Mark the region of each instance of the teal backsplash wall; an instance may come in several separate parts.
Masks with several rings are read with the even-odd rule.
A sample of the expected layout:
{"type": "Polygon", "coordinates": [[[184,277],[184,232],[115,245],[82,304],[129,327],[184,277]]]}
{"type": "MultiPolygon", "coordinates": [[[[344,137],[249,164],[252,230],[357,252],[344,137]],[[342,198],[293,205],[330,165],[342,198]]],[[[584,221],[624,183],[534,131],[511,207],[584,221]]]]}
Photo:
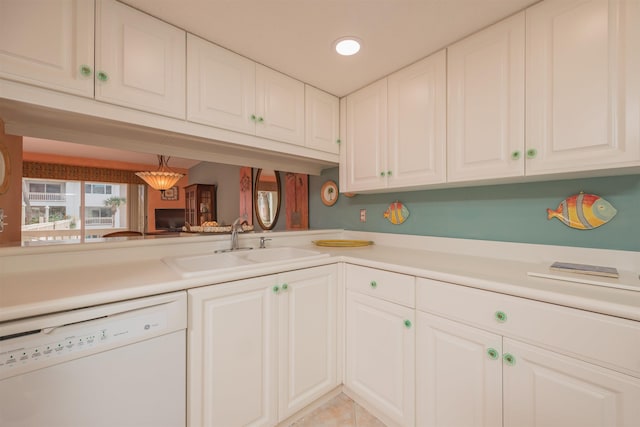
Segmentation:
{"type": "Polygon", "coordinates": [[[311,176],[309,185],[310,227],[314,229],[339,228],[350,230],[514,242],[636,251],[640,251],[640,175],[634,175],[527,183],[375,194],[360,194],[350,199],[341,194],[333,207],[326,207],[320,200],[320,189],[323,183],[330,179],[338,183],[338,168],[324,170],[322,176],[311,176]],[[557,219],[547,220],[546,208],[556,209],[562,200],[581,191],[596,194],[608,200],[619,212],[608,224],[592,230],[579,230],[568,227],[557,219]],[[382,216],[389,203],[400,200],[411,211],[408,220],[400,225],[392,224],[382,216]],[[359,219],[361,209],[367,209],[367,223],[361,223],[359,219]]]}

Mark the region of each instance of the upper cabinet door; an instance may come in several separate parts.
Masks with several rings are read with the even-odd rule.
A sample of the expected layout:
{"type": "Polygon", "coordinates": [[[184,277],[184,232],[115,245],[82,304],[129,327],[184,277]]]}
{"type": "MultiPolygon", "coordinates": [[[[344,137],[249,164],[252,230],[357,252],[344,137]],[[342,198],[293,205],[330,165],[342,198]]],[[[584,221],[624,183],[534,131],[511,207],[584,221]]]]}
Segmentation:
{"type": "Polygon", "coordinates": [[[166,23],[113,0],[99,0],[97,4],[96,27],[96,82],[95,93],[96,99],[111,103],[178,118],[185,119],[185,75],[186,49],[185,32],[166,23]]]}
{"type": "Polygon", "coordinates": [[[194,122],[252,134],[255,132],[255,99],[255,62],[195,36],[187,34],[187,119],[194,122]]]}
{"type": "Polygon", "coordinates": [[[319,90],[309,85],[305,85],[305,145],[310,148],[337,154],[339,153],[339,102],[338,98],[325,92],[319,90]]]}
{"type": "Polygon", "coordinates": [[[621,166],[639,164],[640,155],[640,2],[632,0],[588,0],[556,1],[551,0],[542,2],[527,10],[527,146],[529,150],[527,162],[527,174],[540,174],[604,168],[614,165],[621,166]]]}
{"type": "Polygon", "coordinates": [[[346,171],[346,186],[342,191],[357,191],[382,188],[386,187],[386,154],[387,132],[387,79],[383,79],[347,96],[346,101],[347,106],[346,123],[346,165],[341,165],[346,171]]]}
{"type": "Polygon", "coordinates": [[[387,170],[389,187],[402,187],[445,182],[446,175],[446,52],[443,50],[388,77],[388,129],[387,170]]]}
{"type": "Polygon", "coordinates": [[[524,13],[519,13],[461,41],[448,48],[448,181],[452,182],[520,176],[524,174],[523,152],[524,148],[524,72],[525,46],[524,13]]]}
{"type": "Polygon", "coordinates": [[[256,135],[276,140],[304,146],[304,120],[305,89],[303,83],[264,66],[256,64],[256,114],[257,118],[256,135]]]}
{"type": "Polygon", "coordinates": [[[82,96],[93,97],[94,31],[94,1],[72,0],[1,0],[0,5],[0,77],[82,96]]]}

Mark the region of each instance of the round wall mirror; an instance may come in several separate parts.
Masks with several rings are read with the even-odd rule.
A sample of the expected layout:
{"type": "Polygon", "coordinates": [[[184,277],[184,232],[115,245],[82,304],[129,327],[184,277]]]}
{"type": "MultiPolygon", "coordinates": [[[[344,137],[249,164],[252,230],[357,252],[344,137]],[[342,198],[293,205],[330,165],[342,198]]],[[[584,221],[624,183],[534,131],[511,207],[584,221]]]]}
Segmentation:
{"type": "Polygon", "coordinates": [[[280,188],[281,188],[279,175],[277,171],[266,169],[258,169],[256,177],[254,192],[254,207],[257,220],[261,228],[265,230],[271,230],[276,224],[280,209],[281,197],[280,188]]]}
{"type": "Polygon", "coordinates": [[[0,195],[6,192],[9,186],[10,164],[10,160],[8,150],[0,142],[0,195]]]}

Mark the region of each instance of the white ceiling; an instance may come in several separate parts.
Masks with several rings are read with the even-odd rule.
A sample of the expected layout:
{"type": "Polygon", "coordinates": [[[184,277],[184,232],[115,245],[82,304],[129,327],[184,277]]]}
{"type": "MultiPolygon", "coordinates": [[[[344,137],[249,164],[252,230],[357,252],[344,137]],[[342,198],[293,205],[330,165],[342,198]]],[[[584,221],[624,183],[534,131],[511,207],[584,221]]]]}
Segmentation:
{"type": "MultiPolygon", "coordinates": [[[[97,146],[72,143],[53,140],[30,137],[25,136],[23,139],[23,151],[27,152],[92,159],[107,160],[138,164],[148,165],[153,168],[158,166],[158,160],[156,155],[115,149],[97,146]]],[[[200,162],[197,160],[193,160],[171,157],[169,163],[169,167],[188,169],[200,162]]]]}
{"type": "Polygon", "coordinates": [[[445,46],[522,9],[539,0],[122,0],[130,5],[256,61],[338,96],[343,96],[440,49],[445,46]],[[333,51],[333,42],[342,36],[356,36],[364,42],[360,53],[352,57],[341,57],[333,51]]]}

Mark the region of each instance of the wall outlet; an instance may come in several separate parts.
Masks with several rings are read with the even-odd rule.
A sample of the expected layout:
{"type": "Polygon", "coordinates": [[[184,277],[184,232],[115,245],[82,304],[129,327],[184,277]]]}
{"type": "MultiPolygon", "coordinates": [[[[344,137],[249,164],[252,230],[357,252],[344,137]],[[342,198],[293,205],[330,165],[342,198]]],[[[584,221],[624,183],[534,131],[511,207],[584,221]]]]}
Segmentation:
{"type": "Polygon", "coordinates": [[[360,212],[360,221],[364,223],[365,221],[366,223],[366,209],[361,209],[360,212]]]}

